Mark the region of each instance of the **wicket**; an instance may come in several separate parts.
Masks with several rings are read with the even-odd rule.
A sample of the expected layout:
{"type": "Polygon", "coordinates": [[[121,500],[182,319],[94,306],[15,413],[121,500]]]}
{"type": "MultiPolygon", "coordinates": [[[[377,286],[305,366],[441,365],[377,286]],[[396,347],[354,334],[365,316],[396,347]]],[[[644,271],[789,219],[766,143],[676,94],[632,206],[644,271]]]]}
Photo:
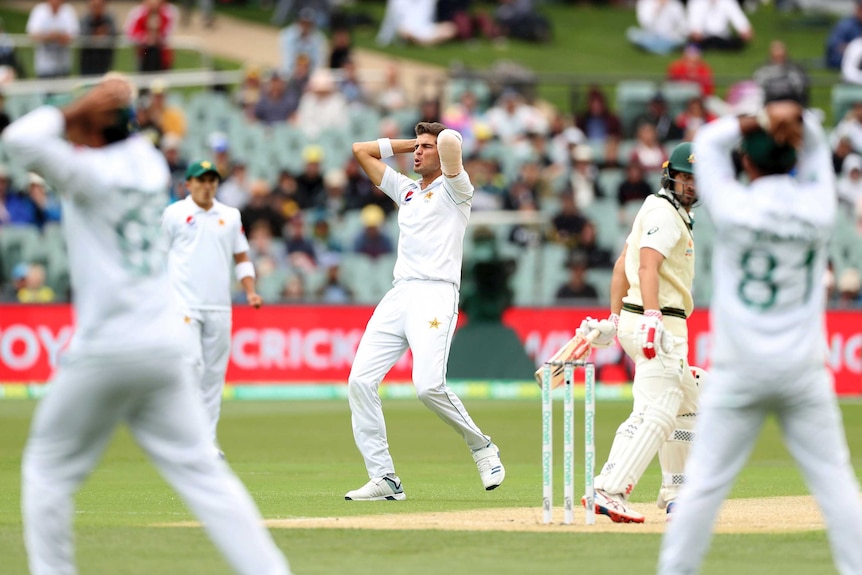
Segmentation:
{"type": "Polygon", "coordinates": [[[563,470],[564,524],[572,524],[574,519],[575,430],[574,391],[574,375],[576,367],[583,367],[585,373],[584,452],[585,508],[585,524],[590,525],[595,524],[594,496],[593,483],[595,460],[595,443],[594,439],[595,417],[595,365],[583,360],[545,363],[542,375],[542,459],[543,481],[543,524],[550,524],[553,519],[553,402],[551,386],[552,369],[561,365],[564,369],[563,424],[563,470]]]}

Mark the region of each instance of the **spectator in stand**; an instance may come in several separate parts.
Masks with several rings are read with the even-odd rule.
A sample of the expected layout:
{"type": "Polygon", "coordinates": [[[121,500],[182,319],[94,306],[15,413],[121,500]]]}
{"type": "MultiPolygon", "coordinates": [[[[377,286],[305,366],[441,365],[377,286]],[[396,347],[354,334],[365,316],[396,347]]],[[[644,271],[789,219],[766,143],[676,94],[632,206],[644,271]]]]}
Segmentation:
{"type": "Polygon", "coordinates": [[[500,34],[493,20],[486,13],[474,10],[474,0],[438,0],[436,8],[436,21],[441,22],[451,22],[455,25],[457,38],[463,42],[480,36],[491,39],[495,38],[500,34]]]}
{"type": "Polygon", "coordinates": [[[227,178],[217,187],[217,200],[228,206],[236,208],[242,211],[249,203],[251,196],[251,183],[248,176],[247,166],[244,161],[237,160],[232,163],[230,173],[227,178]]]}
{"type": "Polygon", "coordinates": [[[72,5],[67,3],[63,0],[46,0],[35,5],[32,9],[27,20],[26,29],[27,34],[34,43],[34,63],[35,75],[40,78],[53,78],[69,76],[72,70],[72,58],[71,43],[78,37],[80,29],[77,15],[72,5]]]}
{"type": "Polygon", "coordinates": [[[313,139],[317,137],[328,128],[342,128],[348,125],[349,119],[346,99],[336,88],[335,81],[330,71],[325,69],[318,69],[312,74],[306,91],[301,98],[296,115],[296,124],[306,136],[313,139]]]}
{"type": "Polygon", "coordinates": [[[448,41],[456,36],[456,26],[451,22],[435,22],[437,0],[390,0],[387,6],[387,11],[384,21],[378,34],[378,42],[385,45],[390,43],[396,36],[404,41],[422,46],[432,46],[448,41]]]}
{"type": "Polygon", "coordinates": [[[152,72],[168,70],[173,67],[173,51],[170,46],[170,40],[178,19],[178,12],[175,6],[163,0],[142,0],[140,4],[131,10],[128,15],[124,27],[126,36],[136,47],[138,70],[142,72],[152,72]]]}
{"type": "Polygon", "coordinates": [[[316,206],[318,214],[321,214],[333,222],[340,222],[344,213],[347,211],[347,199],[345,193],[347,182],[347,178],[343,169],[335,168],[326,172],[323,178],[323,182],[325,194],[319,198],[316,206]]]}
{"type": "Polygon", "coordinates": [[[159,128],[160,133],[165,134],[174,134],[182,138],[186,135],[187,125],[185,114],[181,107],[170,105],[167,101],[168,85],[163,79],[156,79],[151,83],[150,90],[150,97],[148,106],[150,118],[159,128]]]}
{"type": "Polygon", "coordinates": [[[798,64],[789,59],[786,46],[781,40],[772,40],[769,47],[769,57],[767,63],[754,72],[753,78],[764,92],[765,102],[783,99],[792,99],[807,107],[809,102],[810,90],[810,80],[804,69],[798,64]]]}
{"type": "Polygon", "coordinates": [[[848,213],[852,213],[857,203],[862,200],[862,156],[854,153],[848,155],[843,162],[841,174],[837,183],[838,198],[841,208],[846,210],[848,213]]]}
{"type": "Polygon", "coordinates": [[[578,251],[574,251],[569,258],[568,266],[570,273],[568,280],[556,291],[556,302],[562,304],[573,302],[587,304],[598,304],[598,291],[594,286],[588,283],[586,278],[587,266],[586,257],[578,251]]]}
{"type": "Polygon", "coordinates": [[[681,138],[682,132],[677,127],[667,108],[667,100],[661,92],[656,92],[649,102],[646,111],[636,117],[633,123],[633,128],[645,123],[649,123],[655,127],[657,136],[660,142],[664,143],[670,140],[677,140],[681,138]]]}
{"type": "Polygon", "coordinates": [[[188,162],[181,156],[181,151],[182,137],[172,133],[167,133],[161,139],[159,146],[167,162],[170,173],[170,201],[173,202],[183,199],[187,196],[188,192],[186,185],[186,170],[188,166],[188,162]]]}
{"type": "Polygon", "coordinates": [[[656,129],[652,124],[644,123],[638,126],[636,134],[636,142],[629,159],[629,163],[636,161],[645,171],[659,172],[662,168],[664,162],[668,159],[667,154],[658,140],[656,129]]]}
{"type": "Polygon", "coordinates": [[[520,140],[529,132],[547,133],[548,128],[547,121],[538,109],[524,101],[523,97],[516,90],[509,88],[502,92],[495,106],[489,109],[486,114],[486,120],[491,130],[504,144],[508,145],[520,140]]]}
{"type": "Polygon", "coordinates": [[[835,140],[832,155],[834,171],[836,175],[842,173],[843,163],[847,156],[854,152],[850,138],[846,135],[840,137],[835,140]]]}
{"type": "Polygon", "coordinates": [[[604,196],[604,192],[598,183],[598,169],[594,161],[592,148],[588,145],[580,145],[575,147],[572,154],[573,166],[569,182],[573,199],[579,210],[584,210],[593,203],[596,198],[604,196]]]}
{"type": "Polygon", "coordinates": [[[284,241],[291,267],[295,269],[307,272],[314,269],[317,264],[317,258],[312,241],[305,234],[304,220],[301,214],[297,214],[287,222],[287,234],[284,241]]]}
{"type": "Polygon", "coordinates": [[[387,65],[384,86],[380,93],[376,97],[376,102],[379,109],[385,114],[389,114],[402,110],[408,106],[409,102],[407,95],[401,84],[398,64],[392,62],[387,65]]]}
{"type": "Polygon", "coordinates": [[[677,117],[674,124],[681,139],[689,141],[693,139],[695,132],[703,125],[716,119],[717,116],[706,109],[702,97],[693,97],[687,102],[686,107],[677,117]]]}
{"type": "MultiPolygon", "coordinates": [[[[355,158],[351,158],[345,166],[346,185],[345,194],[348,210],[358,210],[364,207],[368,202],[372,195],[372,190],[374,187],[359,165],[355,158]]],[[[394,203],[390,200],[389,204],[394,203]]]]}
{"type": "Polygon", "coordinates": [[[638,47],[648,52],[661,55],[669,54],[684,45],[688,34],[687,18],[685,8],[680,0],[637,0],[636,7],[637,20],[640,27],[629,27],[626,33],[628,40],[638,47]]]}
{"type": "Polygon", "coordinates": [[[599,246],[597,232],[594,222],[588,220],[585,224],[581,233],[578,250],[586,256],[587,262],[587,266],[591,269],[609,269],[613,267],[614,261],[611,256],[611,252],[599,246]]]}
{"type": "Polygon", "coordinates": [[[321,163],[323,159],[323,149],[317,145],[308,145],[303,151],[303,160],[305,164],[302,173],[298,175],[296,179],[297,187],[297,198],[299,203],[299,207],[303,210],[309,209],[317,206],[322,202],[325,196],[324,181],[321,167],[321,163]]]}
{"type": "Polygon", "coordinates": [[[192,4],[196,3],[199,11],[202,16],[202,23],[204,28],[209,29],[213,28],[215,21],[215,17],[214,4],[213,0],[197,0],[197,3],[193,0],[181,0],[182,6],[182,18],[181,22],[184,27],[189,25],[191,20],[191,10],[192,4]]]}
{"type": "Polygon", "coordinates": [[[250,230],[259,221],[266,222],[269,226],[271,235],[275,238],[282,238],[282,231],[285,221],[281,213],[273,207],[271,199],[271,192],[268,183],[263,180],[255,180],[250,187],[250,198],[248,204],[240,211],[242,224],[245,230],[250,230]]]}
{"type": "Polygon", "coordinates": [[[419,122],[439,122],[441,115],[441,108],[439,96],[434,96],[428,95],[419,102],[419,122]]]}
{"type": "Polygon", "coordinates": [[[605,94],[598,87],[592,86],[587,95],[587,109],[576,117],[576,125],[586,137],[590,143],[605,145],[605,162],[616,162],[616,146],[622,137],[622,126],[618,117],[610,111],[605,94]]]}
{"type": "Polygon", "coordinates": [[[576,248],[580,243],[580,236],[588,219],[582,215],[575,202],[573,194],[565,190],[560,195],[560,211],[553,217],[552,222],[554,234],[553,241],[561,244],[570,249],[576,248]]]}
{"type": "Polygon", "coordinates": [[[17,297],[19,303],[28,304],[38,304],[53,303],[56,299],[56,295],[54,291],[51,287],[45,285],[46,279],[46,269],[40,264],[29,264],[23,284],[22,288],[18,290],[17,297]]]}
{"type": "Polygon", "coordinates": [[[343,247],[339,241],[332,236],[330,221],[324,217],[317,217],[313,224],[311,240],[320,265],[325,267],[328,258],[338,257],[343,251],[343,247]]]}
{"type": "Polygon", "coordinates": [[[352,36],[349,28],[345,27],[340,27],[332,30],[332,47],[329,56],[329,69],[341,69],[347,61],[352,59],[352,36]]]}
{"type": "Polygon", "coordinates": [[[287,262],[287,254],[284,242],[280,239],[273,236],[269,223],[264,220],[258,220],[253,223],[251,228],[245,228],[249,243],[249,257],[257,270],[269,266],[272,272],[276,270],[283,271],[289,269],[287,262]],[[265,260],[266,264],[262,265],[265,260]]]}
{"type": "Polygon", "coordinates": [[[363,108],[366,100],[366,96],[364,90],[359,81],[355,62],[349,59],[343,63],[341,78],[338,83],[339,90],[351,107],[359,109],[363,108]]]}
{"type": "Polygon", "coordinates": [[[233,162],[230,151],[230,144],[227,135],[221,132],[214,132],[208,137],[208,142],[213,155],[213,161],[223,181],[231,173],[231,169],[233,162]]]}
{"type": "MultiPolygon", "coordinates": [[[[522,248],[536,248],[542,245],[545,241],[545,228],[544,224],[534,223],[524,223],[513,226],[509,235],[509,241],[513,244],[522,248]]],[[[522,198],[517,208],[518,212],[530,219],[537,215],[538,209],[537,205],[531,195],[525,195],[521,192],[517,192],[522,198]]],[[[511,187],[523,187],[524,183],[517,182],[511,187]]]]}
{"type": "Polygon", "coordinates": [[[297,179],[287,169],[282,169],[279,173],[275,185],[271,191],[273,206],[287,221],[301,211],[297,179]]]}
{"type": "Polygon", "coordinates": [[[304,303],[306,300],[305,286],[304,281],[301,275],[297,273],[294,273],[289,275],[285,281],[280,297],[280,301],[283,303],[304,303]]]}
{"type": "Polygon", "coordinates": [[[700,85],[701,89],[701,94],[705,96],[710,96],[714,94],[714,83],[712,70],[709,66],[702,58],[702,53],[699,47],[695,44],[687,44],[684,50],[682,57],[670,63],[667,70],[667,80],[672,81],[694,82],[700,85]]]}
{"type": "MultiPolygon", "coordinates": [[[[18,58],[15,43],[7,35],[4,22],[0,17],[0,86],[5,82],[10,82],[16,79],[25,79],[27,75],[21,62],[18,58]]],[[[0,133],[2,133],[2,129],[6,126],[0,126],[0,133]]]]}
{"type": "Polygon", "coordinates": [[[753,30],[749,21],[739,4],[736,0],[689,0],[687,5],[689,37],[694,42],[703,50],[709,49],[726,50],[740,50],[753,40],[753,30]]]}
{"type": "Polygon", "coordinates": [[[462,136],[462,149],[465,157],[469,157],[475,149],[474,123],[484,121],[484,114],[479,110],[477,96],[470,90],[465,90],[460,96],[458,101],[447,107],[443,112],[441,122],[449,128],[458,131],[462,136]]]}
{"type": "Polygon", "coordinates": [[[255,119],[255,108],[261,97],[262,86],[261,85],[261,69],[257,66],[250,66],[245,69],[243,79],[239,87],[235,93],[236,103],[245,113],[245,117],[251,119],[255,119]]]}
{"type": "Polygon", "coordinates": [[[645,198],[652,194],[654,191],[646,180],[644,172],[639,162],[632,161],[625,167],[625,178],[620,184],[617,191],[617,198],[621,214],[621,221],[623,220],[622,214],[626,207],[630,202],[636,204],[639,208],[645,198]]]}
{"type": "Polygon", "coordinates": [[[837,70],[841,69],[843,56],[846,48],[848,44],[857,38],[862,37],[862,0],[856,0],[855,5],[854,14],[843,19],[836,23],[829,35],[826,45],[826,52],[825,57],[827,67],[837,70]]]}
{"type": "Polygon", "coordinates": [[[385,212],[378,206],[374,205],[368,205],[360,211],[360,218],[363,225],[363,230],[356,239],[354,245],[354,252],[363,254],[375,259],[383,255],[393,253],[393,244],[389,237],[385,235],[381,228],[386,216],[385,212]]]}
{"type": "Polygon", "coordinates": [[[88,10],[80,20],[80,33],[87,44],[81,47],[79,53],[79,72],[82,76],[97,75],[102,75],[113,69],[113,65],[117,30],[113,16],[106,9],[106,0],[88,0],[88,10]]]}
{"type": "Polygon", "coordinates": [[[316,19],[317,13],[314,8],[307,7],[300,10],[297,21],[283,29],[279,35],[279,42],[281,61],[281,70],[286,75],[291,75],[298,57],[302,56],[308,59],[311,72],[324,67],[328,62],[329,51],[327,38],[317,27],[316,19]]]}
{"type": "Polygon", "coordinates": [[[19,196],[16,201],[7,203],[10,214],[11,224],[34,225],[41,230],[46,223],[61,221],[61,204],[54,194],[49,192],[44,179],[34,173],[28,173],[27,194],[19,196]]]}
{"type": "Polygon", "coordinates": [[[267,76],[264,89],[255,107],[254,115],[257,120],[269,125],[287,122],[298,110],[301,94],[293,90],[289,90],[280,72],[272,69],[267,76]]]}
{"type": "Polygon", "coordinates": [[[536,11],[533,0],[498,0],[498,5],[494,13],[495,23],[501,36],[521,40],[539,42],[546,42],[552,39],[552,26],[546,17],[536,11]]]}
{"type": "Polygon", "coordinates": [[[330,305],[335,304],[343,305],[351,303],[353,299],[352,291],[343,284],[340,279],[340,259],[337,255],[326,259],[323,266],[325,270],[326,276],[325,282],[317,291],[316,296],[321,303],[330,305]]]}
{"type": "Polygon", "coordinates": [[[0,302],[7,303],[19,303],[18,295],[19,291],[25,288],[29,269],[29,265],[25,262],[19,262],[12,267],[10,282],[2,286],[4,288],[0,292],[0,302]]]}
{"type": "Polygon", "coordinates": [[[830,137],[830,143],[833,150],[837,148],[839,142],[843,137],[849,140],[852,151],[857,152],[862,152],[862,100],[856,100],[852,105],[844,117],[833,130],[830,137]]]}

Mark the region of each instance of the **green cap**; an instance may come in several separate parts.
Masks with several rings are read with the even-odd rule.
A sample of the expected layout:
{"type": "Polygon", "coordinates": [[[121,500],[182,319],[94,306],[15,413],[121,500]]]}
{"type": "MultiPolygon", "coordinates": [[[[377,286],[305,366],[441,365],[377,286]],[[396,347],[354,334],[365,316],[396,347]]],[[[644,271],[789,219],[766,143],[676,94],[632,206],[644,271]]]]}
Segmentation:
{"type": "Polygon", "coordinates": [[[673,150],[669,158],[668,163],[669,169],[678,172],[693,174],[693,165],[696,161],[692,150],[692,146],[691,142],[684,142],[677,145],[673,150]]]}
{"type": "Polygon", "coordinates": [[[199,178],[208,173],[214,173],[221,181],[221,177],[213,162],[206,160],[202,160],[197,162],[196,162],[189,165],[186,171],[186,180],[193,178],[199,178]]]}
{"type": "Polygon", "coordinates": [[[772,137],[763,130],[757,130],[744,136],[741,145],[741,152],[749,156],[752,163],[761,171],[773,174],[789,172],[796,165],[797,157],[795,148],[787,145],[778,145],[772,137]]]}

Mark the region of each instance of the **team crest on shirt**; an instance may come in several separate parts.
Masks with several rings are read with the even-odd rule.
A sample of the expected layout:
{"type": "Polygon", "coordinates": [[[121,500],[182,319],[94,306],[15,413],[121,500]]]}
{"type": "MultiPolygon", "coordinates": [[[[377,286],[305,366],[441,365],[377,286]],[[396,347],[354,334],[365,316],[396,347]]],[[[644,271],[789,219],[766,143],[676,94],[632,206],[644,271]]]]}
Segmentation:
{"type": "Polygon", "coordinates": [[[424,201],[427,202],[433,197],[434,193],[429,191],[430,192],[427,192],[424,198],[424,201]]]}
{"type": "Polygon", "coordinates": [[[224,226],[225,224],[225,220],[220,218],[218,221],[218,225],[220,226],[224,226]]]}
{"type": "Polygon", "coordinates": [[[412,200],[414,194],[414,190],[410,190],[405,194],[404,203],[406,203],[412,200]]]}
{"type": "Polygon", "coordinates": [[[439,329],[440,323],[436,317],[434,319],[428,322],[429,324],[429,328],[432,329],[439,329]]]}
{"type": "Polygon", "coordinates": [[[192,215],[188,215],[185,221],[185,223],[191,226],[193,226],[195,225],[195,221],[193,216],[192,215]]]}

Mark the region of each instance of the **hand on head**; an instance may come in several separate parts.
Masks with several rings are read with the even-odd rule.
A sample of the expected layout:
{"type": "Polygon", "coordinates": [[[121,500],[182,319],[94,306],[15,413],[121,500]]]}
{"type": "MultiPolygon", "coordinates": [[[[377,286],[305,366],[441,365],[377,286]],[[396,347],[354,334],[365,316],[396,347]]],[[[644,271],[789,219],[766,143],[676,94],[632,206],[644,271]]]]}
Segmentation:
{"type": "Polygon", "coordinates": [[[769,121],[769,132],[777,144],[797,147],[802,143],[803,125],[803,107],[795,101],[783,100],[768,103],[765,108],[769,121]]]}
{"type": "Polygon", "coordinates": [[[116,74],[107,74],[102,81],[68,106],[62,110],[66,120],[67,134],[70,140],[77,144],[92,146],[104,145],[100,138],[105,129],[116,124],[118,120],[118,111],[131,107],[134,100],[136,91],[134,85],[122,75],[116,74]]]}

